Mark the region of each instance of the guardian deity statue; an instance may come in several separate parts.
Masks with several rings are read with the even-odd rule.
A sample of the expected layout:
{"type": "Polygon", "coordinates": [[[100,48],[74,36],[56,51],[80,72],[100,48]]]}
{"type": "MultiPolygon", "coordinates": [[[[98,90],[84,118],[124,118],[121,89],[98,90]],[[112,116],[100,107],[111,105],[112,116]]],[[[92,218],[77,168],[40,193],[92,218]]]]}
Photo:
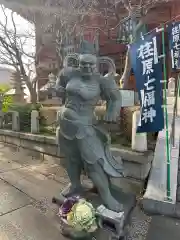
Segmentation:
{"type": "Polygon", "coordinates": [[[93,125],[94,111],[97,102],[102,99],[107,102],[105,120],[109,122],[116,121],[120,112],[121,104],[119,90],[114,78],[115,68],[112,60],[106,57],[104,58],[96,58],[94,46],[84,40],[81,45],[81,50],[79,54],[70,55],[66,58],[63,71],[58,76],[56,84],[56,91],[61,96],[65,96],[65,103],[59,114],[59,128],[58,141],[60,149],[66,158],[65,165],[71,184],[69,194],[78,194],[83,190],[80,178],[83,169],[92,181],[98,192],[105,206],[110,210],[118,212],[122,211],[122,205],[111,195],[110,188],[110,177],[123,177],[123,169],[122,164],[113,157],[110,150],[110,137],[106,132],[95,125],[93,125]],[[110,71],[106,76],[102,76],[98,71],[98,65],[102,62],[106,62],[109,61],[111,67],[110,71]],[[74,64],[73,62],[69,68],[68,62],[73,59],[74,57],[74,64]]]}

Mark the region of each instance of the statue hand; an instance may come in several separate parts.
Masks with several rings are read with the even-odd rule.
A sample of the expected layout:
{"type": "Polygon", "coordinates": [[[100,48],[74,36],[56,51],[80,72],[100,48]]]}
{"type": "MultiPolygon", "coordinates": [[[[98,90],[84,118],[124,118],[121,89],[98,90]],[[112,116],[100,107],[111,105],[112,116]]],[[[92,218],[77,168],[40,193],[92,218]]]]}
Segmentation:
{"type": "Polygon", "coordinates": [[[107,111],[104,117],[104,121],[109,122],[117,122],[117,119],[119,115],[118,112],[114,111],[107,111]]]}

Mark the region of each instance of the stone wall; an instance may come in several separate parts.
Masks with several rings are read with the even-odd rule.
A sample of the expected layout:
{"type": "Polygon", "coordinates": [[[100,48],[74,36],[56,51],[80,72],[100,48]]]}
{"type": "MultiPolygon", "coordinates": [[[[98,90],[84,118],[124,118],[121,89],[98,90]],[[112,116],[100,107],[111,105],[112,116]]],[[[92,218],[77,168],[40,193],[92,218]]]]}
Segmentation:
{"type": "MultiPolygon", "coordinates": [[[[7,144],[13,145],[17,147],[17,151],[23,151],[24,154],[38,159],[41,158],[42,160],[51,161],[58,164],[63,164],[65,160],[64,156],[60,152],[57,144],[56,143],[56,138],[51,136],[47,136],[28,133],[17,132],[10,130],[6,130],[0,129],[0,142],[7,144]]],[[[144,181],[147,177],[149,173],[151,167],[151,163],[153,158],[153,152],[149,151],[142,153],[135,152],[128,148],[124,148],[123,146],[119,145],[112,145],[111,150],[114,157],[119,161],[123,160],[125,170],[126,174],[126,178],[119,179],[115,179],[114,184],[121,185],[125,186],[125,190],[130,188],[133,191],[139,192],[143,190],[144,181]]],[[[26,161],[26,159],[23,160],[26,161]]]]}
{"type": "Polygon", "coordinates": [[[48,160],[49,158],[53,158],[59,162],[60,158],[63,158],[63,156],[59,154],[58,147],[55,137],[40,135],[33,134],[29,133],[16,132],[11,130],[6,130],[0,129],[0,142],[4,142],[4,143],[17,146],[18,149],[24,149],[29,151],[32,156],[48,160]]]}
{"type": "MultiPolygon", "coordinates": [[[[120,125],[118,121],[116,122],[118,123],[107,123],[103,121],[104,115],[105,115],[106,107],[104,106],[96,106],[94,114],[95,112],[96,120],[98,121],[98,125],[99,125],[105,129],[107,131],[111,133],[119,133],[120,131],[120,125]]],[[[57,106],[42,106],[44,107],[40,109],[40,116],[44,118],[44,124],[47,126],[54,124],[57,120],[57,112],[60,111],[61,107],[57,106]]],[[[131,126],[132,128],[132,125],[131,126]]],[[[132,130],[131,131],[132,133],[132,130]]]]}
{"type": "MultiPolygon", "coordinates": [[[[145,193],[142,199],[142,206],[145,211],[149,214],[158,214],[178,218],[180,218],[180,205],[178,201],[179,197],[178,198],[179,176],[178,176],[180,145],[180,119],[179,115],[175,117],[175,121],[174,125],[175,129],[174,138],[174,145],[172,140],[173,124],[173,112],[174,98],[168,98],[168,123],[169,151],[169,160],[167,160],[166,148],[167,136],[166,128],[159,132],[156,145],[153,162],[150,174],[148,179],[147,186],[145,193]]],[[[178,107],[178,115],[180,109],[178,107]]]]}

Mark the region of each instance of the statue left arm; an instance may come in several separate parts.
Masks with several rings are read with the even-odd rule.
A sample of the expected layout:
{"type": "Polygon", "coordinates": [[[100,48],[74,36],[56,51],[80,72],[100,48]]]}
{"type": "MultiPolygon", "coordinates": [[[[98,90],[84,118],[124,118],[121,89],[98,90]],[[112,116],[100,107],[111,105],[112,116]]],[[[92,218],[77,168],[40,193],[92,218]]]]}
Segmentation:
{"type": "Polygon", "coordinates": [[[116,83],[114,76],[108,75],[110,76],[101,77],[101,84],[100,82],[101,88],[101,95],[105,98],[102,100],[106,100],[106,112],[105,119],[103,120],[110,122],[114,121],[115,123],[117,120],[118,115],[119,117],[121,105],[121,101],[119,89],[116,83]]]}

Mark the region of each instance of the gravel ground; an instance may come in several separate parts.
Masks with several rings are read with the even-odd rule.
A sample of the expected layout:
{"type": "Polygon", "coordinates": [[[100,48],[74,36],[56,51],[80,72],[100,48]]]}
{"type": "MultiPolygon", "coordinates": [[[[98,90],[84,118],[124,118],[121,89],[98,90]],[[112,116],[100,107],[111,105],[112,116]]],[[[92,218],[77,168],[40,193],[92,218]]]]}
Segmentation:
{"type": "Polygon", "coordinates": [[[143,213],[139,206],[135,206],[137,207],[133,210],[132,215],[130,226],[128,228],[128,233],[126,239],[127,240],[145,240],[151,220],[151,217],[148,216],[143,213]]]}

